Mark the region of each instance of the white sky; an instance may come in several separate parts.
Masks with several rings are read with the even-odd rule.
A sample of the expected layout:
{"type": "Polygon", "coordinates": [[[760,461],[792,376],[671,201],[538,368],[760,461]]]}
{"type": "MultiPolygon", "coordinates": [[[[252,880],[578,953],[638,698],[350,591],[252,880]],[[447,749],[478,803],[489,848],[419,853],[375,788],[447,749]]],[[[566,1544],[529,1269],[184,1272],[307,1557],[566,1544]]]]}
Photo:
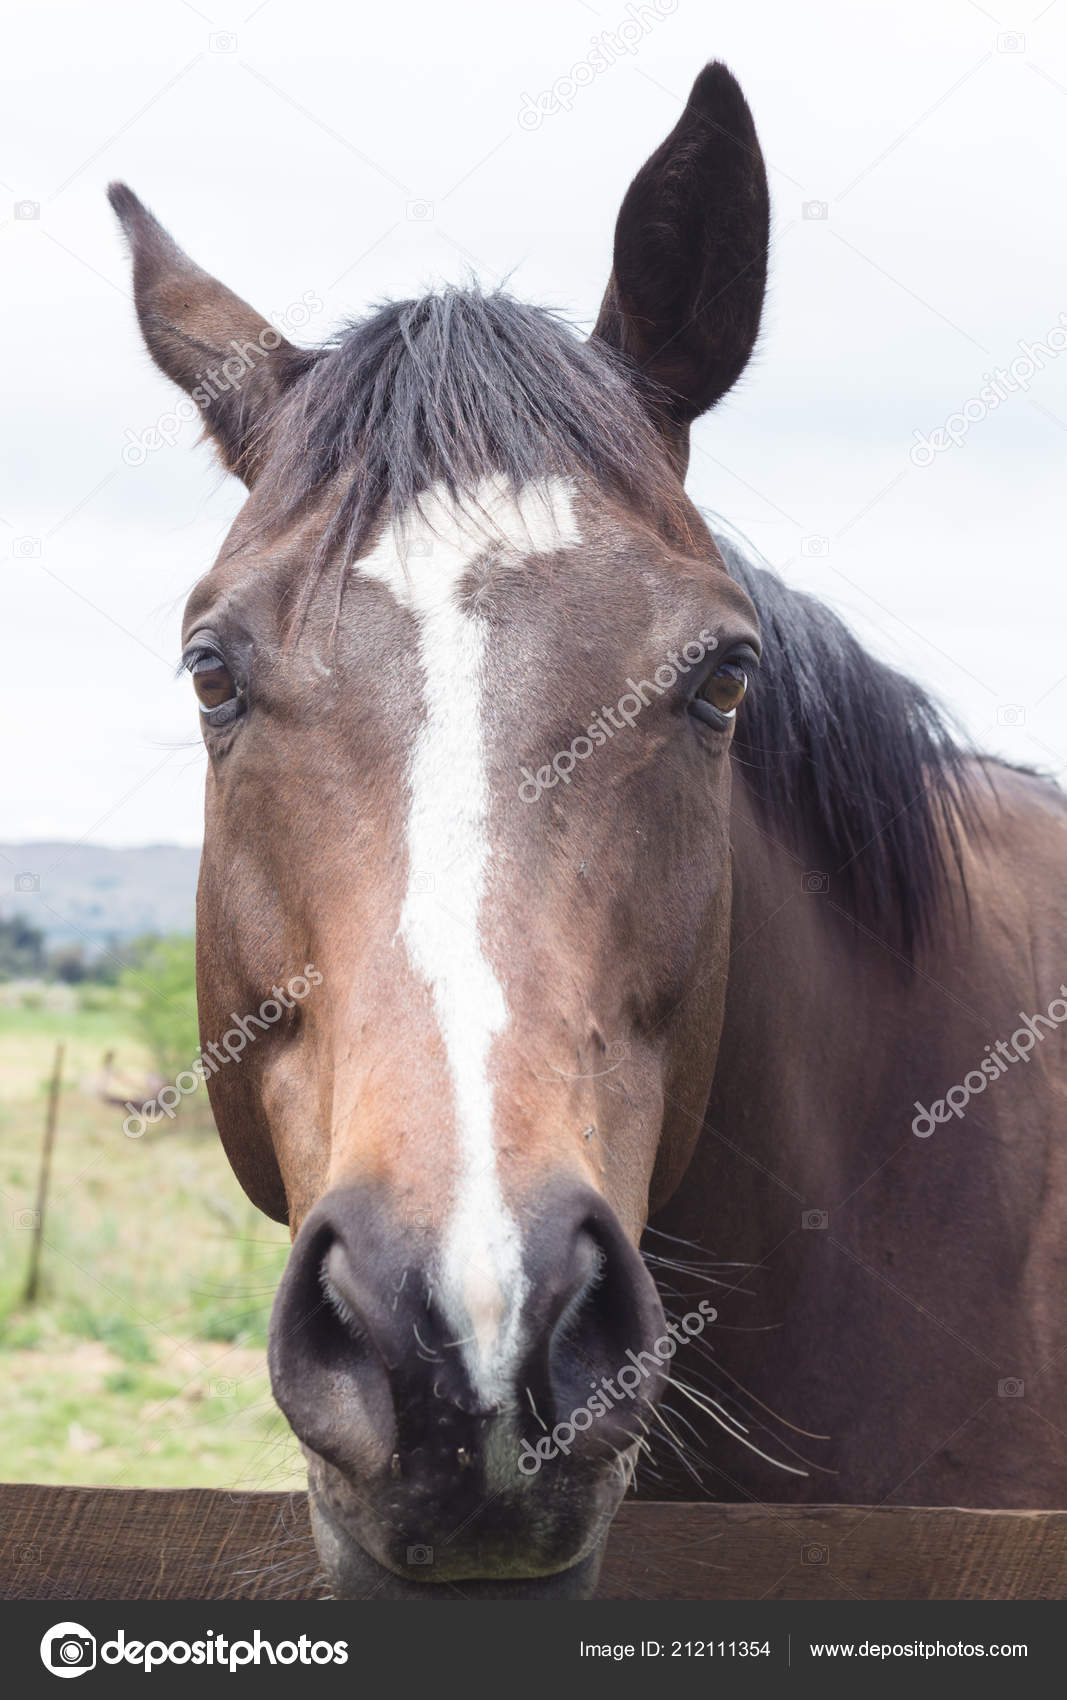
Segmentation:
{"type": "Polygon", "coordinates": [[[327,0],[46,2],[8,11],[0,93],[10,135],[0,183],[0,263],[8,341],[0,503],[5,622],[1,838],[59,837],[117,844],[199,840],[203,770],[192,691],[173,679],[184,594],[212,559],[243,494],[216,471],[193,426],[137,468],[122,463],[126,433],[150,427],[178,396],[141,351],[120,237],[102,191],[110,177],[125,177],[197,260],[270,315],[314,289],[326,304],[307,341],[380,300],[476,272],[588,323],[603,291],[617,206],[634,171],[675,122],[695,73],[710,56],[727,60],[752,104],[770,168],[776,224],[764,338],[740,389],[697,428],[690,491],[746,531],[790,581],[829,599],[876,651],[919,675],[984,745],[1016,759],[1067,770],[1067,655],[1063,639],[1067,353],[922,469],[908,460],[916,431],[932,432],[1067,313],[1067,0],[876,0],[860,5],[823,0],[679,1],[618,61],[533,132],[517,122],[523,95],[549,89],[631,14],[624,0],[338,5],[327,0]],[[826,219],[801,216],[811,201],[828,202],[826,219]],[[39,217],[14,217],[21,201],[39,202],[39,217]]]}

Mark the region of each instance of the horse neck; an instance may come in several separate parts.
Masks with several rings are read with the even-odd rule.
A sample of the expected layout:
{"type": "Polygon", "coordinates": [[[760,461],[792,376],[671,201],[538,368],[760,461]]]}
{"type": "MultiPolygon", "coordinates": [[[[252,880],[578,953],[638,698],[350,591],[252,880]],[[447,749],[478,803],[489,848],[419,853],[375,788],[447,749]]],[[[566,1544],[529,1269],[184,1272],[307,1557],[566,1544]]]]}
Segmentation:
{"type": "Polygon", "coordinates": [[[831,856],[814,846],[800,852],[786,841],[735,779],[732,825],[733,905],[725,1016],[703,1145],[720,1138],[743,1140],[746,1153],[806,1199],[837,1196],[858,1161],[880,1162],[884,1146],[908,1136],[908,1123],[902,1122],[898,1047],[914,1014],[915,978],[892,945],[855,926],[842,907],[831,856]]]}

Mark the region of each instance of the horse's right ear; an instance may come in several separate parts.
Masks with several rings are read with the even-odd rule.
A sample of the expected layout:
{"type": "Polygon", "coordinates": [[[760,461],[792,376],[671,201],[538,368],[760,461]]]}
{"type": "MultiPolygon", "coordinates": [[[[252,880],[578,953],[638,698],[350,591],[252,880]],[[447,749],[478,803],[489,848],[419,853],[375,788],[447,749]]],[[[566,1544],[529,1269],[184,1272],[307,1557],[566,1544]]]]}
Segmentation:
{"type": "Polygon", "coordinates": [[[623,354],[649,381],[649,399],[658,422],[683,453],[688,425],[730,389],[746,366],[758,333],[765,290],[769,231],[769,198],[764,164],[750,110],[733,75],[720,63],[711,63],[697,78],[679,123],[636,176],[623,201],[616,225],[613,270],[593,334],[623,354]]]}
{"type": "Polygon", "coordinates": [[[308,367],[310,357],[290,344],[273,326],[236,295],[192,262],[126,185],[113,182],[107,196],[122,225],[131,250],[135,304],[145,343],[157,365],[195,401],[225,466],[251,487],[263,461],[262,423],[290,384],[308,367]]]}

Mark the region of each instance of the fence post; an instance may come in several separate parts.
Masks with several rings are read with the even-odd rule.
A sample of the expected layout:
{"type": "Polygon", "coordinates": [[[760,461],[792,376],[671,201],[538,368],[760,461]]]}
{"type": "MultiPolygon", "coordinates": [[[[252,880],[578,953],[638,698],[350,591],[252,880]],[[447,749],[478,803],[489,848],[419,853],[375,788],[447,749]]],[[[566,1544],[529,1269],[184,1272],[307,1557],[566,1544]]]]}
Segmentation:
{"type": "Polygon", "coordinates": [[[58,1114],[58,1108],[65,1046],[62,1041],[57,1043],[53,1072],[50,1085],[43,1146],[42,1150],[30,1261],[23,1302],[33,1304],[38,1297],[42,1240],[58,1114]]]}

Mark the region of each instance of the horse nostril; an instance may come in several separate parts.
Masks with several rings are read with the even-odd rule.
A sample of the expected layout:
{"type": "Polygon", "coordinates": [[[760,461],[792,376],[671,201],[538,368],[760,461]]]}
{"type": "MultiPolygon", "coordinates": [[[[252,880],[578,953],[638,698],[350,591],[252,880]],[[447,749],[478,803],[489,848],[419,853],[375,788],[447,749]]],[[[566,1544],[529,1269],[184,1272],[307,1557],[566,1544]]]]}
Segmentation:
{"type": "Polygon", "coordinates": [[[607,1258],[604,1250],[589,1232],[582,1230],[577,1237],[574,1257],[569,1275],[570,1284],[569,1296],[565,1296],[557,1319],[551,1333],[550,1354],[570,1340],[581,1341],[584,1333],[584,1324],[589,1320],[596,1292],[606,1278],[607,1258]]]}
{"type": "Polygon", "coordinates": [[[324,1255],[319,1266],[319,1282],[327,1304],[333,1316],[341,1325],[350,1343],[364,1352],[370,1345],[364,1324],[356,1308],[358,1301],[352,1289],[351,1275],[347,1260],[340,1244],[335,1242],[324,1255]]]}
{"type": "Polygon", "coordinates": [[[273,1389],[278,1403],[300,1440],[349,1474],[385,1468],[396,1445],[395,1413],[390,1374],[383,1356],[382,1318],[375,1309],[374,1285],[365,1287],[347,1248],[350,1239],[325,1211],[305,1224],[298,1235],[275,1300],[270,1329],[269,1362],[273,1389]]]}
{"type": "Polygon", "coordinates": [[[601,1407],[594,1438],[610,1441],[624,1413],[612,1407],[614,1378],[620,1373],[635,1386],[622,1402],[626,1406],[655,1402],[666,1379],[649,1348],[666,1326],[657,1293],[641,1257],[629,1243],[611,1212],[599,1201],[576,1233],[566,1275],[556,1287],[556,1319],[549,1332],[541,1386],[554,1422],[570,1423],[576,1412],[584,1419],[592,1395],[598,1395],[593,1408],[601,1407]]]}

